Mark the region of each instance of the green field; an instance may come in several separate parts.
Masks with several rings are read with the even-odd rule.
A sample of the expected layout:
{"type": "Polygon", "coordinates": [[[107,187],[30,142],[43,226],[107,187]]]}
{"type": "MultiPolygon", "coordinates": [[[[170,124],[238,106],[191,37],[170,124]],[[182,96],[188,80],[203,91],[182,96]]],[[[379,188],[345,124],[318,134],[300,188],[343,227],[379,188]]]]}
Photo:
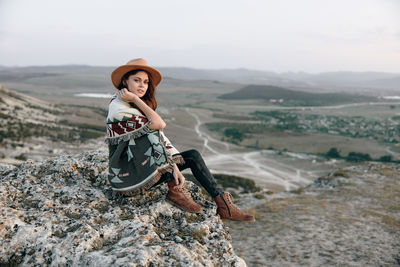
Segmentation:
{"type": "Polygon", "coordinates": [[[261,99],[267,102],[282,100],[275,103],[284,106],[318,106],[342,104],[364,102],[373,101],[377,101],[377,98],[358,95],[354,95],[343,93],[315,93],[296,91],[281,87],[264,85],[249,85],[237,91],[219,96],[220,99],[234,99],[238,100],[247,99],[261,99]]]}

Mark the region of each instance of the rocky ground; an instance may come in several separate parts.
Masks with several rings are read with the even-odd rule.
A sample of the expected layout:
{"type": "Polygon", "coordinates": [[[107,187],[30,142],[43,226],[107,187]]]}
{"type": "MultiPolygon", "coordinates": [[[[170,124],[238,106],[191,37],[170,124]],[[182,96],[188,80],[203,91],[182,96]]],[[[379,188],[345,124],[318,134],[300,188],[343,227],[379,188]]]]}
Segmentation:
{"type": "Polygon", "coordinates": [[[96,107],[90,107],[59,105],[36,98],[5,88],[0,84],[0,117],[1,121],[0,130],[0,163],[17,165],[29,158],[38,162],[49,157],[86,151],[104,145],[105,129],[104,121],[105,121],[104,109],[96,107]],[[101,121],[100,125],[97,123],[101,121]]]}
{"type": "Polygon", "coordinates": [[[165,185],[134,197],[123,197],[113,196],[109,187],[106,183],[107,169],[107,151],[93,151],[75,156],[62,156],[40,162],[26,161],[18,167],[7,165],[0,165],[0,266],[13,266],[17,265],[30,266],[78,266],[82,265],[95,266],[246,266],[245,262],[234,253],[230,235],[222,221],[216,215],[216,206],[204,198],[198,187],[190,182],[186,183],[193,195],[194,199],[204,207],[204,211],[200,214],[187,213],[167,203],[165,199],[167,189],[165,185]]]}
{"type": "Polygon", "coordinates": [[[294,191],[267,195],[263,203],[252,209],[256,215],[257,221],[251,225],[232,222],[227,222],[231,232],[235,249],[239,256],[243,257],[249,266],[400,266],[400,166],[393,164],[367,163],[337,171],[326,177],[317,179],[314,183],[305,188],[294,191]]]}
{"type": "Polygon", "coordinates": [[[148,194],[127,198],[118,198],[112,195],[106,182],[107,168],[107,151],[103,150],[72,156],[62,156],[40,162],[27,161],[18,167],[0,163],[0,265],[74,265],[107,266],[111,265],[162,266],[244,265],[255,266],[400,266],[400,168],[399,164],[364,163],[342,169],[316,180],[313,184],[295,191],[275,193],[267,191],[250,194],[235,194],[237,204],[257,217],[256,223],[221,222],[215,214],[215,207],[194,184],[188,183],[195,198],[206,209],[201,215],[194,215],[184,212],[165,202],[166,188],[161,187],[148,194]]]}

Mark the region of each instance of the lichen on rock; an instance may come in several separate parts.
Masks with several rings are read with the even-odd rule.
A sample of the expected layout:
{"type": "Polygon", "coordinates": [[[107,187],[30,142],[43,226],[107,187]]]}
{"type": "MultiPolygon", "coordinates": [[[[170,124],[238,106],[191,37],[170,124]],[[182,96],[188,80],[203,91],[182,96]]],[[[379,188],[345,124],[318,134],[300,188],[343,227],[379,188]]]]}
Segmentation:
{"type": "Polygon", "coordinates": [[[196,185],[187,181],[186,186],[194,198],[204,209],[201,214],[191,214],[173,206],[165,200],[167,187],[162,185],[132,197],[114,196],[106,181],[108,164],[106,151],[99,150],[73,156],[68,155],[50,159],[38,163],[27,161],[15,168],[4,166],[0,167],[0,265],[29,265],[74,266],[78,265],[101,266],[169,266],[173,265],[192,266],[246,266],[245,262],[234,253],[229,232],[216,214],[216,206],[204,198],[196,185]]]}

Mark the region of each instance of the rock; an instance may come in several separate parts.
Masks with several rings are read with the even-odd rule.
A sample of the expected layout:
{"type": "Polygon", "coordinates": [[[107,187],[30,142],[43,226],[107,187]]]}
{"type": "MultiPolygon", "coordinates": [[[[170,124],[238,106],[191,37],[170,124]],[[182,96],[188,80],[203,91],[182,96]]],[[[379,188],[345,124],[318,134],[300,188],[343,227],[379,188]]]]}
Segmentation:
{"type": "Polygon", "coordinates": [[[8,164],[2,163],[0,163],[0,173],[10,170],[14,168],[14,166],[8,164]]]}
{"type": "Polygon", "coordinates": [[[68,155],[46,160],[38,163],[26,162],[15,168],[0,166],[0,265],[57,265],[120,266],[136,265],[141,266],[155,265],[159,266],[170,265],[199,266],[246,266],[245,262],[234,253],[229,232],[225,229],[221,220],[215,214],[215,205],[209,205],[196,185],[191,182],[186,183],[187,188],[204,208],[203,213],[198,215],[185,212],[169,204],[165,199],[167,191],[166,185],[159,186],[151,190],[132,197],[113,195],[106,181],[108,163],[106,151],[93,151],[74,156],[68,155]]]}
{"type": "Polygon", "coordinates": [[[178,243],[184,242],[183,241],[183,239],[178,236],[175,237],[175,242],[178,243]]]}

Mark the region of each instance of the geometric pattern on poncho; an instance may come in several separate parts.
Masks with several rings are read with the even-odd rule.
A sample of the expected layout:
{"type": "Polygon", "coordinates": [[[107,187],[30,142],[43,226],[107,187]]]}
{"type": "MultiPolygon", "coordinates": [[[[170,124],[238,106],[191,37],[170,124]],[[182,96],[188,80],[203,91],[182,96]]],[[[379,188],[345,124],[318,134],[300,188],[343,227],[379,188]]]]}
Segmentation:
{"type": "Polygon", "coordinates": [[[112,122],[108,122],[107,125],[107,136],[110,137],[116,137],[120,135],[126,134],[133,131],[143,127],[148,121],[148,120],[145,116],[135,115],[130,118],[128,118],[124,121],[112,122]]]}

